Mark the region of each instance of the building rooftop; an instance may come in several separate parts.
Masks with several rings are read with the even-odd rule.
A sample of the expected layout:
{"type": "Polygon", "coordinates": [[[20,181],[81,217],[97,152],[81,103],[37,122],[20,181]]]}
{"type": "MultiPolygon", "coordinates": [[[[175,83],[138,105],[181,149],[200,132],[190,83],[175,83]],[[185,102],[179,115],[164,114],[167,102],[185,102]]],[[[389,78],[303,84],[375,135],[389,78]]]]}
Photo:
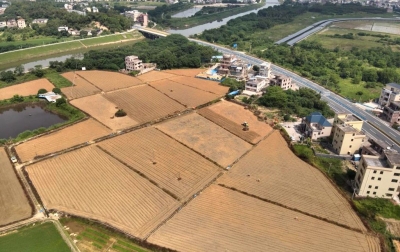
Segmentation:
{"type": "Polygon", "coordinates": [[[352,114],[338,114],[338,118],[345,122],[356,121],[362,121],[361,119],[352,114]]]}
{"type": "Polygon", "coordinates": [[[336,126],[341,129],[343,131],[347,133],[355,133],[357,135],[365,135],[364,132],[358,130],[352,126],[350,125],[344,124],[340,124],[336,126]]]}
{"type": "Polygon", "coordinates": [[[373,156],[363,155],[363,159],[364,159],[368,167],[369,166],[384,168],[390,168],[388,162],[384,159],[378,158],[380,157],[373,156]]]}
{"type": "Polygon", "coordinates": [[[386,84],[386,87],[392,87],[398,89],[400,89],[400,84],[394,83],[390,83],[386,84]]]}
{"type": "Polygon", "coordinates": [[[400,165],[400,153],[396,152],[393,152],[387,151],[386,150],[385,155],[387,159],[390,163],[390,164],[395,165],[400,165]]]}
{"type": "Polygon", "coordinates": [[[319,112],[314,112],[312,113],[306,117],[306,121],[310,123],[317,123],[321,125],[322,126],[326,127],[330,127],[333,125],[319,112]]]}

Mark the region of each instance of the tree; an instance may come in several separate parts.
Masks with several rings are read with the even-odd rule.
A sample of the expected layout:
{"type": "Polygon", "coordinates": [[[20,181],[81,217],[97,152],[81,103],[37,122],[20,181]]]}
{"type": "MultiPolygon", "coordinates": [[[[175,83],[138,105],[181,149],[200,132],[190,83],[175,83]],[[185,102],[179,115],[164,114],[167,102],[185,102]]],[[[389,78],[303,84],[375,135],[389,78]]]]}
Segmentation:
{"type": "Polygon", "coordinates": [[[177,63],[177,59],[176,57],[170,50],[166,49],[157,54],[156,59],[157,66],[161,69],[170,69],[174,67],[177,63]]]}
{"type": "Polygon", "coordinates": [[[15,66],[14,73],[18,76],[24,75],[23,74],[25,70],[24,66],[22,65],[20,65],[16,67],[15,66]]]}
{"type": "Polygon", "coordinates": [[[123,109],[119,109],[115,114],[116,117],[123,117],[127,115],[127,114],[123,109]]]}
{"type": "Polygon", "coordinates": [[[44,70],[42,69],[42,65],[36,65],[32,70],[31,68],[31,73],[32,73],[36,76],[40,78],[44,76],[44,70]]]}
{"type": "Polygon", "coordinates": [[[52,89],[52,93],[53,92],[57,94],[61,94],[61,92],[60,88],[55,87],[55,88],[52,89]]]}
{"type": "Polygon", "coordinates": [[[282,108],[282,109],[286,108],[287,103],[288,99],[286,94],[282,88],[278,86],[271,86],[266,89],[266,94],[259,99],[260,103],[268,107],[282,108]]]}
{"type": "Polygon", "coordinates": [[[39,89],[37,93],[39,96],[39,94],[43,94],[47,93],[47,90],[42,88],[43,89],[39,89]]]}
{"type": "Polygon", "coordinates": [[[260,68],[259,66],[255,65],[253,65],[253,69],[255,72],[259,72],[260,68]]]}
{"type": "Polygon", "coordinates": [[[10,82],[14,81],[16,78],[13,72],[11,71],[4,71],[0,73],[0,80],[4,81],[9,83],[10,82]]]}
{"type": "Polygon", "coordinates": [[[55,105],[56,103],[56,107],[59,107],[63,105],[64,104],[66,104],[66,100],[63,98],[59,98],[58,100],[57,98],[55,105]]]}

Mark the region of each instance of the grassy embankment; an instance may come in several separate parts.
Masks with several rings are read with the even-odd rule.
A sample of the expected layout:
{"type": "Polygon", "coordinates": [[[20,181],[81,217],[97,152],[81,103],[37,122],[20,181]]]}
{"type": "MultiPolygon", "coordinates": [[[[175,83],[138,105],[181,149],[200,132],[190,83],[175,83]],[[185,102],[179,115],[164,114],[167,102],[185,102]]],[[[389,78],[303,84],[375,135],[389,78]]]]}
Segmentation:
{"type": "Polygon", "coordinates": [[[208,23],[211,22],[225,18],[238,14],[248,11],[256,9],[261,7],[265,4],[265,0],[263,0],[261,3],[248,5],[238,8],[230,9],[222,12],[206,15],[189,17],[187,18],[172,18],[169,20],[171,25],[170,24],[171,28],[176,29],[186,29],[195,26],[208,23]]]}
{"type": "Polygon", "coordinates": [[[113,251],[126,252],[136,251],[137,252],[146,252],[151,251],[144,248],[133,241],[128,239],[121,234],[105,228],[101,225],[81,218],[72,217],[70,218],[63,218],[59,221],[64,225],[71,228],[67,232],[74,233],[79,233],[79,235],[75,238],[79,241],[77,245],[84,244],[85,248],[91,247],[91,249],[99,250],[103,250],[111,247],[113,251]]]}
{"type": "Polygon", "coordinates": [[[60,252],[67,252],[71,251],[60,235],[57,230],[53,223],[49,223],[37,224],[34,226],[25,227],[21,229],[6,235],[0,237],[0,251],[18,251],[41,252],[51,252],[55,251],[60,252]]]}
{"type": "Polygon", "coordinates": [[[73,39],[72,37],[66,38],[65,37],[63,38],[58,39],[54,37],[42,36],[35,36],[37,37],[27,39],[25,40],[18,40],[9,42],[5,41],[1,41],[0,43],[0,47],[3,46],[15,45],[16,46],[22,46],[24,49],[25,47],[23,46],[29,44],[31,48],[31,46],[36,46],[50,44],[68,41],[72,41],[73,39]]]}
{"type": "Polygon", "coordinates": [[[400,221],[400,206],[395,205],[386,199],[373,198],[357,199],[351,200],[351,190],[346,181],[354,178],[350,178],[349,174],[355,172],[346,173],[343,168],[343,164],[341,160],[337,159],[324,158],[315,156],[312,150],[306,145],[297,145],[293,145],[293,150],[296,155],[308,163],[319,169],[334,181],[338,186],[347,196],[348,199],[352,201],[358,213],[368,224],[370,228],[384,239],[385,243],[386,251],[394,252],[395,251],[391,240],[396,237],[388,231],[386,227],[386,223],[379,217],[388,218],[392,218],[400,221]]]}
{"type": "Polygon", "coordinates": [[[70,41],[68,42],[30,48],[23,50],[7,52],[0,55],[0,69],[3,69],[7,67],[12,67],[12,63],[17,63],[25,61],[34,58],[38,58],[57,54],[61,53],[74,52],[82,50],[85,51],[89,50],[115,46],[129,43],[130,44],[135,42],[138,40],[143,39],[143,37],[139,32],[135,31],[134,32],[121,34],[116,34],[108,36],[102,36],[98,37],[79,40],[70,41]]]}

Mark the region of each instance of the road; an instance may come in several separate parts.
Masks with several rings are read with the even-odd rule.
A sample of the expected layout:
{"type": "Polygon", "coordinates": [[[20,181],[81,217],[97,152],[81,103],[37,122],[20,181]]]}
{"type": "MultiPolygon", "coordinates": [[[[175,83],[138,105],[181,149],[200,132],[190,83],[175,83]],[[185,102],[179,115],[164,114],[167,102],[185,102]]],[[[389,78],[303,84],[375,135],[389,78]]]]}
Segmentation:
{"type": "MultiPolygon", "coordinates": [[[[385,122],[373,115],[355,106],[355,104],[315,83],[281,67],[271,64],[273,73],[278,74],[282,74],[291,77],[293,81],[301,87],[308,87],[320,93],[323,100],[327,101],[328,105],[337,112],[345,112],[353,114],[364,120],[363,129],[367,136],[374,139],[378,139],[390,145],[393,145],[393,149],[400,151],[400,146],[396,143],[400,143],[400,136],[398,132],[392,128],[385,122]],[[385,134],[381,133],[385,131],[385,134]]],[[[237,57],[246,61],[252,64],[259,64],[263,62],[263,60],[247,55],[243,53],[228,49],[224,47],[198,40],[189,39],[200,44],[213,47],[215,49],[223,53],[232,54],[236,55],[237,57]]]]}

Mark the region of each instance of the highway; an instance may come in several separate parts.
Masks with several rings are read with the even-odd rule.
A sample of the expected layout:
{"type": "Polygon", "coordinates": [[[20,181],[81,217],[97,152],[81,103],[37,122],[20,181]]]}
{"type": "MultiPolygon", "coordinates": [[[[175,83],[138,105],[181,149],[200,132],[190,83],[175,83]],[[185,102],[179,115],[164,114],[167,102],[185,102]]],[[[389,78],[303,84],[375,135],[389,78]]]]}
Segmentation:
{"type": "MultiPolygon", "coordinates": [[[[345,112],[353,114],[364,120],[363,130],[369,138],[378,139],[390,145],[393,145],[392,149],[394,149],[400,152],[400,146],[396,143],[400,143],[400,136],[398,132],[392,128],[385,122],[373,115],[359,108],[354,104],[346,99],[334,93],[315,83],[281,67],[271,64],[273,73],[278,74],[283,74],[292,78],[293,81],[300,87],[308,87],[320,93],[322,97],[322,100],[327,101],[328,105],[336,112],[345,112]],[[380,131],[386,132],[387,136],[380,131]],[[396,140],[395,143],[392,139],[396,140]]],[[[236,55],[239,58],[253,64],[259,64],[265,61],[260,59],[232,50],[213,44],[202,41],[191,39],[191,40],[200,44],[210,46],[223,53],[232,54],[236,55]]]]}
{"type": "MultiPolygon", "coordinates": [[[[322,100],[326,101],[331,108],[336,112],[344,112],[353,114],[364,120],[363,130],[369,138],[378,139],[390,145],[393,145],[392,148],[400,152],[400,146],[396,143],[400,143],[400,136],[399,132],[390,127],[387,123],[378,118],[374,115],[367,112],[361,109],[351,102],[344,98],[307,79],[304,78],[290,71],[275,65],[271,64],[273,74],[282,74],[291,77],[294,82],[300,87],[305,87],[310,88],[321,94],[322,100]],[[381,133],[385,131],[385,134],[381,133]]],[[[241,52],[236,51],[214,44],[194,39],[188,39],[202,45],[209,46],[225,54],[233,54],[237,57],[251,64],[260,64],[265,61],[245,54],[241,52]]],[[[140,30],[162,36],[166,36],[166,33],[155,30],[147,29],[138,29],[140,30]]]]}

